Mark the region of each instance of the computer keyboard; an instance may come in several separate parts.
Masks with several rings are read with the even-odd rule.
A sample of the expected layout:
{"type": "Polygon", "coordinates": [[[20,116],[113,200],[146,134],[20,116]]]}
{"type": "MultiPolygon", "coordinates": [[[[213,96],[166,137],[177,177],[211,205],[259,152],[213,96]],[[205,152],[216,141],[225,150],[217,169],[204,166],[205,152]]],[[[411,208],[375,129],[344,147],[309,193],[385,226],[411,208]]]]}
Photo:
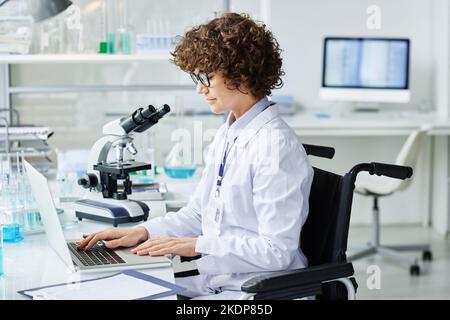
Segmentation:
{"type": "Polygon", "coordinates": [[[70,250],[82,263],[85,266],[107,265],[112,264],[121,264],[126,262],[116,254],[113,250],[106,247],[103,243],[99,242],[93,247],[89,250],[76,250],[79,243],[75,242],[67,243],[70,250]]]}

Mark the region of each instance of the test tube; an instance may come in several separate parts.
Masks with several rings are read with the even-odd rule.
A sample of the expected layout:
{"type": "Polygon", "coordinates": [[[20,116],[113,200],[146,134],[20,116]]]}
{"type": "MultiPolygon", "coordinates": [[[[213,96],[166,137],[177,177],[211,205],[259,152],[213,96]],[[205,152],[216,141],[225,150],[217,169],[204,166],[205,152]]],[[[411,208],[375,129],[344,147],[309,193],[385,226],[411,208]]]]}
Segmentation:
{"type": "MultiPolygon", "coordinates": [[[[27,217],[31,230],[36,230],[39,226],[40,218],[40,214],[36,206],[35,200],[32,191],[30,183],[27,175],[24,175],[24,182],[26,198],[27,217]]],[[[22,170],[23,174],[25,171],[25,165],[24,167],[25,155],[23,149],[21,152],[22,170]]]]}

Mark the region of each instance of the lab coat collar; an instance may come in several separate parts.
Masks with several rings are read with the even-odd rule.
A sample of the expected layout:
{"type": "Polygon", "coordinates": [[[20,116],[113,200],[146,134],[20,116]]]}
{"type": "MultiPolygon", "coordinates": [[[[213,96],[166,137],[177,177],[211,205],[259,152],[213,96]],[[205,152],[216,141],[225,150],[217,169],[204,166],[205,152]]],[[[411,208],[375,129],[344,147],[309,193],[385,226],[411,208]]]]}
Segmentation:
{"type": "Polygon", "coordinates": [[[243,129],[247,127],[247,125],[253,121],[264,109],[266,109],[270,102],[266,96],[265,96],[257,102],[243,115],[239,118],[234,120],[234,121],[230,126],[230,121],[232,117],[234,118],[233,112],[230,112],[227,118],[226,124],[227,132],[227,141],[231,143],[238,137],[243,129]]]}
{"type": "Polygon", "coordinates": [[[271,121],[278,116],[279,112],[278,111],[278,105],[271,105],[263,111],[258,114],[245,128],[241,133],[236,141],[236,145],[239,147],[244,147],[252,137],[256,135],[259,130],[267,123],[271,121]]]}

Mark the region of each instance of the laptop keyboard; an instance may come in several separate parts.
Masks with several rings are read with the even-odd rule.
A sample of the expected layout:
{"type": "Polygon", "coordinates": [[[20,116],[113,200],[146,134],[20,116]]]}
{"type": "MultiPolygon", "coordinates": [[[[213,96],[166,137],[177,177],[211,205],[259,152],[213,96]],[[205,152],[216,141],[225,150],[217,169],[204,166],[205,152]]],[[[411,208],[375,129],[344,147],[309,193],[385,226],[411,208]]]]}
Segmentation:
{"type": "Polygon", "coordinates": [[[77,250],[78,242],[67,243],[70,250],[81,262],[85,266],[109,265],[112,264],[121,264],[126,262],[121,258],[111,249],[107,248],[104,244],[100,242],[90,249],[86,251],[82,250],[77,250]]]}

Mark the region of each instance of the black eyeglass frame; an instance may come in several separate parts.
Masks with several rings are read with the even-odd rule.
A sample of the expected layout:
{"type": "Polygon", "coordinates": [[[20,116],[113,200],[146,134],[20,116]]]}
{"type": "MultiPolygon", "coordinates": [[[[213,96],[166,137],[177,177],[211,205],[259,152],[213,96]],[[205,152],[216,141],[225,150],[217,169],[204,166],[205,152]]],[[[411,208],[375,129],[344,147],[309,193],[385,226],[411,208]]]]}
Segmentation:
{"type": "Polygon", "coordinates": [[[199,80],[204,87],[210,87],[210,80],[207,72],[200,72],[199,74],[189,73],[191,77],[195,84],[196,86],[198,83],[199,80]]]}

